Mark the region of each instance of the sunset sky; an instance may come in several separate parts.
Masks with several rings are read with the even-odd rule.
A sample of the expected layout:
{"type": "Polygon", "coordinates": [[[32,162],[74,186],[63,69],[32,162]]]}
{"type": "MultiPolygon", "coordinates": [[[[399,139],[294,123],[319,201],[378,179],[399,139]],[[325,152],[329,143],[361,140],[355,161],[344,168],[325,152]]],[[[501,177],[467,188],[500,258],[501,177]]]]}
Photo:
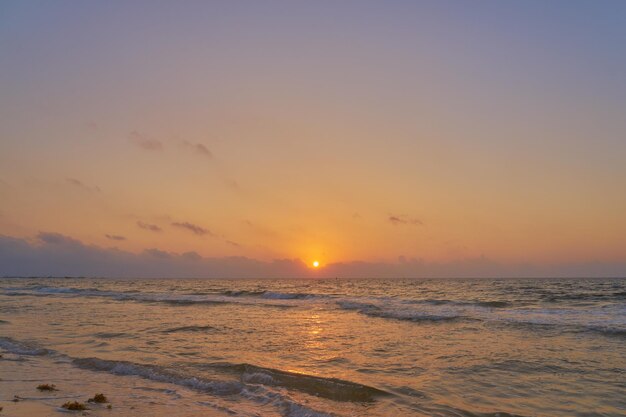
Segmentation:
{"type": "MultiPolygon", "coordinates": [[[[203,269],[185,269],[183,258],[252,263],[271,276],[274,260],[320,261],[321,269],[343,264],[349,276],[363,274],[363,264],[377,264],[377,271],[393,271],[399,265],[472,265],[489,260],[514,275],[549,266],[554,273],[570,273],[569,265],[590,264],[592,274],[626,272],[626,1],[475,1],[147,2],[5,1],[0,3],[0,260],[0,274],[29,273],[26,263],[61,244],[68,262],[83,251],[141,259],[175,256],[182,272],[203,276],[203,269]]],[[[79,267],[63,266],[67,274],[91,274],[88,262],[79,267]]],[[[143,260],[127,271],[141,275],[143,260]]],[[[239,275],[254,274],[255,266],[247,265],[239,275]]]]}

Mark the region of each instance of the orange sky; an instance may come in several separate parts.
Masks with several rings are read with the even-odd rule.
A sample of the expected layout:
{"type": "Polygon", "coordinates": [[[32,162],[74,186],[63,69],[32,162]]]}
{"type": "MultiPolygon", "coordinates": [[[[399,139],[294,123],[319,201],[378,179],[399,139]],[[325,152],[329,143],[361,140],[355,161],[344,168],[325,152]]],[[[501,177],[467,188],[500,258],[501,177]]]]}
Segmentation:
{"type": "Polygon", "coordinates": [[[275,7],[221,3],[143,8],[131,5],[60,4],[32,7],[4,4],[0,19],[0,87],[0,234],[31,240],[40,232],[57,232],[91,245],[139,253],[149,248],[178,253],[193,251],[205,257],[243,256],[261,260],[294,258],[326,264],[359,260],[394,262],[401,256],[440,263],[483,256],[501,263],[626,262],[626,66],[626,32],[609,1],[589,15],[575,9],[555,23],[559,10],[539,5],[483,3],[474,11],[432,3],[362,7],[357,3],[275,7]]]}

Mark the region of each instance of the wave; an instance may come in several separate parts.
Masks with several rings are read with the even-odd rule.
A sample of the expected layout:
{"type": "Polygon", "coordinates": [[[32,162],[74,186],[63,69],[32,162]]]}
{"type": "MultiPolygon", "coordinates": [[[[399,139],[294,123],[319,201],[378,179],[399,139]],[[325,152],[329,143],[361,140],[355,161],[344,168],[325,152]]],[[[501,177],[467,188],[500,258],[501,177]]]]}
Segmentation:
{"type": "Polygon", "coordinates": [[[319,296],[315,294],[303,293],[290,293],[270,292],[266,292],[263,294],[263,298],[270,299],[294,299],[298,300],[307,299],[311,299],[319,296]]]}
{"type": "Polygon", "coordinates": [[[239,380],[233,381],[222,381],[210,379],[161,366],[135,363],[126,361],[117,361],[94,358],[80,358],[71,360],[74,365],[81,368],[97,371],[103,371],[118,375],[133,375],[156,381],[170,383],[217,395],[227,395],[242,394],[244,390],[250,391],[252,386],[258,385],[279,387],[304,392],[308,394],[338,401],[370,402],[380,396],[390,395],[388,392],[372,387],[349,381],[333,378],[327,378],[268,368],[261,367],[249,364],[211,364],[203,366],[196,366],[196,368],[219,370],[236,375],[239,380]]]}
{"type": "MultiPolygon", "coordinates": [[[[58,354],[52,350],[41,348],[33,344],[19,341],[6,337],[0,337],[0,348],[18,355],[35,355],[40,356],[53,354],[58,358],[69,360],[71,364],[79,368],[99,372],[104,372],[120,376],[135,376],[158,382],[176,385],[213,395],[227,397],[237,396],[257,403],[261,405],[271,405],[281,410],[281,415],[288,417],[335,417],[334,414],[319,411],[290,399],[288,395],[269,390],[253,377],[254,374],[245,373],[239,381],[214,380],[195,375],[188,374],[174,369],[156,365],[140,364],[127,361],[119,361],[96,358],[72,358],[63,354],[58,354]]],[[[201,404],[216,407],[233,415],[239,414],[233,409],[227,409],[208,402],[200,402],[201,404]]],[[[163,391],[171,393],[176,399],[181,397],[176,391],[164,389],[163,391]]],[[[298,389],[302,384],[295,383],[289,388],[298,389]]],[[[250,365],[241,365],[248,366],[251,371],[256,369],[250,365]]],[[[281,371],[273,371],[275,375],[279,375],[281,371]]],[[[45,397],[37,397],[37,399],[48,399],[45,397]]],[[[4,360],[13,361],[12,357],[4,360]]],[[[267,371],[262,367],[257,370],[267,371]]],[[[271,382],[267,385],[276,385],[271,382]]],[[[351,383],[340,381],[346,384],[351,383]]]]}
{"type": "Polygon", "coordinates": [[[237,297],[248,296],[250,297],[261,296],[267,292],[265,291],[259,291],[239,290],[226,290],[219,293],[226,296],[237,297]]]}
{"type": "MultiPolygon", "coordinates": [[[[312,292],[282,292],[254,290],[224,290],[211,293],[160,293],[129,291],[107,291],[92,287],[86,288],[40,286],[35,288],[4,288],[4,290],[25,292],[29,294],[46,295],[54,294],[66,297],[105,297],[120,301],[129,301],[145,303],[163,303],[176,306],[234,304],[249,305],[257,307],[288,308],[297,307],[310,303],[323,304],[324,307],[331,307],[354,311],[369,317],[423,323],[439,323],[458,321],[477,321],[487,323],[497,323],[524,328],[545,329],[557,334],[561,332],[592,333],[614,338],[626,338],[626,322],[615,317],[623,317],[623,307],[604,305],[592,311],[580,310],[575,307],[561,308],[543,308],[502,299],[465,300],[429,298],[420,300],[396,297],[349,297],[337,295],[316,294],[312,292]],[[607,322],[604,317],[611,320],[607,322]]],[[[163,330],[162,333],[191,332],[210,332],[218,330],[204,326],[182,326],[163,330]]],[[[620,293],[612,288],[611,294],[620,293]]]]}
{"type": "MultiPolygon", "coordinates": [[[[154,303],[184,306],[187,305],[205,305],[236,304],[252,305],[264,307],[285,308],[293,307],[295,305],[290,304],[271,302],[261,299],[243,299],[240,294],[236,296],[217,293],[211,294],[183,294],[161,293],[143,293],[135,291],[122,292],[118,291],[105,291],[95,288],[51,287],[42,287],[30,288],[30,292],[20,291],[16,289],[12,289],[4,295],[35,296],[49,296],[54,295],[88,297],[100,297],[111,298],[118,301],[129,301],[149,303],[154,303]]],[[[289,300],[290,297],[269,296],[264,298],[275,300],[289,300]]]]}
{"type": "Polygon", "coordinates": [[[531,374],[539,374],[543,373],[550,374],[583,374],[585,371],[573,366],[565,367],[554,364],[550,364],[539,361],[532,362],[513,359],[497,361],[465,367],[449,367],[445,370],[454,374],[469,375],[480,375],[494,371],[500,371],[510,373],[517,373],[526,375],[531,374]]]}
{"type": "Polygon", "coordinates": [[[235,380],[219,380],[207,378],[196,372],[191,372],[187,369],[149,364],[142,364],[128,361],[100,359],[95,357],[81,358],[74,358],[50,349],[43,348],[34,343],[18,341],[8,337],[0,337],[0,349],[19,355],[36,356],[49,355],[64,361],[68,361],[78,368],[124,376],[136,376],[155,381],[173,384],[220,396],[241,395],[246,398],[266,403],[272,400],[279,400],[280,407],[292,410],[288,415],[310,415],[308,414],[297,414],[307,410],[314,415],[328,415],[323,413],[319,414],[315,411],[282,397],[274,391],[267,391],[268,387],[275,387],[302,392],[315,396],[337,401],[368,402],[374,401],[377,397],[391,395],[387,392],[373,387],[350,381],[334,378],[329,378],[263,367],[245,363],[241,364],[221,363],[188,365],[199,370],[209,369],[236,376],[235,380]]]}
{"type": "Polygon", "coordinates": [[[437,322],[458,320],[465,317],[455,312],[443,312],[440,314],[434,314],[429,312],[419,311],[410,307],[394,305],[378,305],[374,304],[350,301],[339,301],[338,304],[343,310],[354,310],[360,313],[371,317],[375,317],[392,319],[419,322],[437,322]]]}
{"type": "Polygon", "coordinates": [[[277,387],[300,391],[313,395],[341,401],[373,401],[376,396],[389,394],[374,388],[347,381],[317,377],[253,366],[248,364],[221,366],[232,372],[237,371],[241,380],[215,380],[156,365],[141,364],[125,361],[117,361],[94,358],[78,358],[72,360],[72,364],[83,369],[104,372],[122,376],[136,376],[155,381],[177,385],[218,396],[237,396],[262,404],[271,404],[281,409],[284,416],[293,417],[333,417],[332,414],[315,410],[292,400],[286,395],[270,390],[266,387],[277,387]]]}
{"type": "Polygon", "coordinates": [[[494,308],[506,308],[512,306],[512,303],[504,301],[479,301],[472,303],[475,305],[483,307],[494,308]]]}
{"type": "Polygon", "coordinates": [[[157,365],[138,364],[133,362],[123,361],[106,360],[97,358],[76,358],[71,361],[73,365],[83,369],[106,372],[117,375],[126,375],[139,376],[146,379],[178,385],[193,389],[218,395],[230,395],[239,394],[245,388],[242,383],[235,381],[217,381],[194,376],[185,375],[157,365]]]}
{"type": "Polygon", "coordinates": [[[94,334],[92,336],[103,339],[120,338],[128,337],[131,336],[127,333],[119,332],[98,332],[94,334]]]}
{"type": "Polygon", "coordinates": [[[567,323],[559,321],[536,320],[516,319],[506,318],[493,320],[493,323],[497,325],[500,324],[510,327],[529,330],[534,332],[539,331],[550,333],[554,335],[569,334],[581,334],[600,335],[613,338],[622,338],[626,339],[626,327],[621,326],[613,327],[606,325],[574,323],[567,323]]]}
{"type": "Polygon", "coordinates": [[[42,293],[25,292],[15,291],[8,291],[2,295],[12,297],[17,296],[15,297],[23,296],[44,297],[52,296],[54,294],[42,293]]]}
{"type": "Polygon", "coordinates": [[[347,401],[370,402],[380,396],[391,395],[387,392],[373,387],[350,381],[334,378],[329,378],[294,372],[275,369],[246,364],[216,363],[218,364],[208,364],[200,367],[221,370],[237,374],[245,383],[250,383],[282,387],[299,391],[337,401],[347,401]]]}
{"type": "Polygon", "coordinates": [[[605,308],[598,309],[593,312],[568,309],[499,308],[495,311],[490,307],[486,307],[486,302],[460,302],[444,300],[438,300],[437,304],[429,300],[425,303],[396,300],[382,300],[370,299],[366,302],[358,300],[341,300],[336,303],[341,309],[355,311],[366,316],[386,319],[408,321],[419,323],[428,323],[461,321],[472,321],[496,325],[501,325],[522,330],[541,331],[555,335],[560,335],[566,333],[593,334],[613,338],[626,338],[626,323],[623,319],[623,310],[613,310],[609,311],[605,308]]]}
{"type": "Polygon", "coordinates": [[[428,299],[424,300],[418,300],[410,301],[414,304],[421,304],[442,305],[465,306],[473,306],[489,308],[503,308],[512,307],[513,303],[506,301],[495,300],[491,301],[471,301],[457,300],[435,299],[428,299]]]}
{"type": "MultiPolygon", "coordinates": [[[[260,290],[227,290],[216,292],[198,292],[190,294],[162,293],[143,293],[135,291],[123,292],[105,291],[95,288],[49,287],[39,286],[32,288],[28,288],[29,292],[22,291],[6,295],[22,295],[47,296],[52,294],[103,297],[108,297],[121,301],[133,301],[151,303],[161,303],[173,305],[189,305],[204,304],[208,305],[233,303],[275,307],[292,307],[297,304],[290,304],[289,301],[302,301],[306,300],[326,302],[331,301],[349,303],[356,299],[352,297],[347,298],[335,295],[301,292],[283,292],[260,290]]],[[[465,307],[472,306],[491,308],[502,308],[511,307],[512,303],[500,300],[476,301],[433,299],[418,300],[410,299],[401,299],[394,297],[379,297],[375,298],[365,297],[364,300],[375,300],[379,302],[395,302],[402,301],[410,304],[433,305],[445,305],[465,307]]],[[[18,290],[16,287],[11,290],[18,290]]]]}
{"type": "Polygon", "coordinates": [[[626,296],[626,292],[622,291],[618,292],[597,292],[591,293],[587,292],[581,293],[550,293],[544,294],[539,297],[541,300],[549,302],[574,301],[612,301],[610,300],[622,301],[626,296]]]}
{"type": "MultiPolygon", "coordinates": [[[[341,296],[315,293],[293,292],[281,292],[261,290],[225,290],[217,294],[229,297],[256,298],[279,300],[342,300],[341,296]]],[[[410,303],[420,304],[443,305],[474,306],[493,308],[505,308],[514,305],[510,302],[501,300],[473,301],[438,299],[427,299],[423,300],[405,299],[399,299],[395,297],[378,297],[374,299],[382,301],[396,301],[401,300],[410,303]]],[[[348,298],[343,299],[348,301],[348,298]]]]}
{"type": "Polygon", "coordinates": [[[36,344],[28,342],[17,341],[8,337],[0,337],[0,348],[1,348],[8,352],[19,355],[36,356],[43,356],[48,355],[54,353],[54,351],[49,349],[42,348],[36,344]]]}
{"type": "Polygon", "coordinates": [[[215,327],[207,325],[201,326],[195,326],[191,325],[187,326],[176,327],[168,329],[163,330],[159,333],[171,334],[169,333],[184,332],[211,332],[220,330],[215,327]]]}
{"type": "MultiPolygon", "coordinates": [[[[115,361],[96,358],[80,358],[71,360],[73,364],[80,368],[94,371],[107,372],[115,375],[126,376],[136,376],[155,381],[177,385],[218,396],[230,396],[237,395],[261,404],[271,404],[281,409],[284,416],[291,417],[334,417],[330,414],[318,411],[298,403],[279,393],[269,391],[262,386],[256,385],[258,381],[247,380],[243,376],[241,381],[223,381],[205,378],[197,375],[192,375],[161,366],[141,364],[125,361],[115,361]]],[[[285,388],[298,389],[294,386],[285,388]]],[[[273,384],[260,384],[264,386],[273,384]]]]}
{"type": "Polygon", "coordinates": [[[297,300],[319,298],[323,297],[322,295],[310,293],[289,293],[269,291],[261,290],[257,291],[243,290],[226,290],[219,293],[219,294],[230,297],[243,297],[258,298],[278,300],[297,300]]]}
{"type": "Polygon", "coordinates": [[[626,339],[626,328],[615,328],[596,326],[590,326],[586,329],[591,332],[599,333],[605,336],[612,337],[621,338],[626,339]]]}

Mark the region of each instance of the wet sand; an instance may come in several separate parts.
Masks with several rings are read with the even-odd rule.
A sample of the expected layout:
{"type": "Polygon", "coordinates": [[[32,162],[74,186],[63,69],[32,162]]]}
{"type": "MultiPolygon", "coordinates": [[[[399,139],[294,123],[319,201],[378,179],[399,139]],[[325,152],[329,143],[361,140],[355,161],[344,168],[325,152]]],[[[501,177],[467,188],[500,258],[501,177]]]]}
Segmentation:
{"type": "Polygon", "coordinates": [[[130,376],[114,380],[108,375],[82,370],[67,364],[40,357],[26,357],[3,352],[0,361],[0,399],[0,417],[37,417],[82,415],[89,416],[104,416],[128,417],[141,415],[146,416],[226,416],[229,412],[217,410],[207,407],[200,411],[197,406],[203,402],[197,393],[178,387],[174,389],[169,385],[130,376]],[[67,401],[77,401],[85,404],[89,409],[82,411],[70,411],[60,407],[67,401]],[[97,393],[104,393],[109,402],[102,404],[88,403],[88,399],[93,397],[97,393]],[[57,391],[38,391],[37,386],[41,384],[55,384],[57,391]],[[14,401],[16,395],[20,400],[14,401]]]}

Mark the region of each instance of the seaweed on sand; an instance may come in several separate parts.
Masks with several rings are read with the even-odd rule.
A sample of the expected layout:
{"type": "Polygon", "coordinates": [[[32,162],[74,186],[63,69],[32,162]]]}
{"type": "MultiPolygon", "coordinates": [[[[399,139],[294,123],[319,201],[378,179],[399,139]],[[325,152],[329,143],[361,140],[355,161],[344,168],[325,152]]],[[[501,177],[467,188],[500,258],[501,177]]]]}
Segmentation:
{"type": "Polygon", "coordinates": [[[56,384],[41,384],[37,386],[37,389],[40,391],[56,391],[58,390],[55,385],[56,384]]]}
{"type": "Polygon", "coordinates": [[[107,397],[105,395],[101,393],[98,393],[94,395],[94,397],[89,399],[88,402],[93,403],[107,403],[108,401],[107,397]]]}
{"type": "Polygon", "coordinates": [[[62,405],[62,408],[64,408],[68,410],[79,411],[86,410],[87,408],[85,404],[75,401],[72,402],[68,401],[62,405]]]}

